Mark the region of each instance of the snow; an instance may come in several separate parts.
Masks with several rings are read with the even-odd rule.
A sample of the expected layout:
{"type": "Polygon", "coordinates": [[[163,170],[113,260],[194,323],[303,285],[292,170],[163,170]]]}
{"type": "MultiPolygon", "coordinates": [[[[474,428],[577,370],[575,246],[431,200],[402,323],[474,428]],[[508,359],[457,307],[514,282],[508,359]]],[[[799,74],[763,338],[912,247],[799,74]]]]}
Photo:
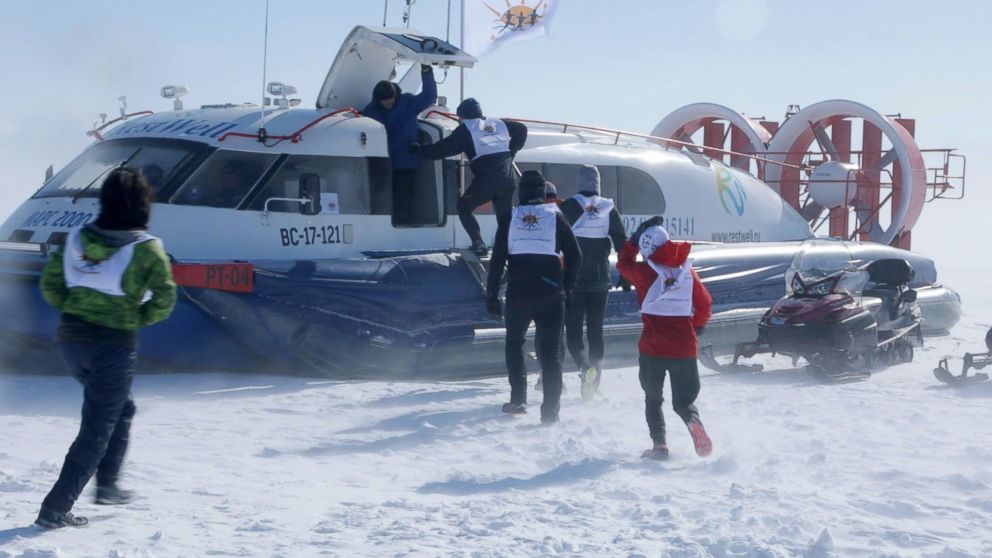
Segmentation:
{"type": "Polygon", "coordinates": [[[0,557],[279,556],[445,556],[856,557],[930,556],[943,558],[992,556],[992,446],[990,442],[992,382],[955,390],[938,383],[931,373],[938,359],[949,354],[956,373],[962,352],[981,350],[992,310],[992,296],[981,287],[992,282],[992,270],[941,270],[945,281],[962,293],[966,315],[949,337],[930,338],[913,363],[884,371],[863,382],[824,386],[800,371],[786,371],[788,361],[763,361],[776,372],[722,376],[705,370],[699,410],[716,447],[710,459],[695,457],[688,434],[666,404],[672,459],[667,462],[641,461],[638,454],[649,446],[636,367],[605,371],[601,397],[582,403],[576,375],[567,376],[560,425],[542,428],[539,422],[539,393],[531,390],[531,413],[516,417],[500,415],[499,406],[509,395],[505,379],[445,383],[336,382],[302,378],[216,374],[139,376],[134,387],[138,409],[123,484],[140,492],[142,499],[126,507],[95,507],[89,486],[74,510],[93,522],[84,530],[40,531],[31,524],[78,426],[80,390],[71,378],[0,375],[0,557]]]}

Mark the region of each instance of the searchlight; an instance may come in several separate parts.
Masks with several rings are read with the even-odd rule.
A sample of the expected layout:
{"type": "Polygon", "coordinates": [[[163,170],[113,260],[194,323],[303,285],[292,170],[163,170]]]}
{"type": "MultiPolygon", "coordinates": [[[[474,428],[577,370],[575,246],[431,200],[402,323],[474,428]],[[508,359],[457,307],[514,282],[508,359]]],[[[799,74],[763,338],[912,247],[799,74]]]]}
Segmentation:
{"type": "MultiPolygon", "coordinates": [[[[275,106],[280,109],[286,109],[292,106],[296,106],[301,103],[299,99],[288,99],[287,96],[296,94],[298,91],[295,86],[278,82],[269,82],[266,87],[267,92],[274,97],[282,97],[278,99],[273,99],[275,106]]],[[[266,104],[268,104],[269,99],[266,99],[266,104]]]]}
{"type": "Polygon", "coordinates": [[[183,104],[181,98],[189,93],[189,89],[185,86],[178,85],[167,85],[160,88],[160,93],[163,98],[169,99],[173,99],[173,106],[175,111],[183,111],[183,104]]]}

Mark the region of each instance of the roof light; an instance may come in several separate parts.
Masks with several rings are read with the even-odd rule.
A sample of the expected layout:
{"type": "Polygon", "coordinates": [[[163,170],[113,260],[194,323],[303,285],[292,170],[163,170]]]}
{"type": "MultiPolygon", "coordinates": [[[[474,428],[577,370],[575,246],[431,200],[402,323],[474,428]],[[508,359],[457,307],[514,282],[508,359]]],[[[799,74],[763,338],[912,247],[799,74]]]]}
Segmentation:
{"type": "Polygon", "coordinates": [[[294,86],[277,82],[271,82],[267,84],[267,89],[268,93],[274,96],[280,96],[284,97],[298,93],[297,92],[297,88],[294,86]]]}
{"type": "Polygon", "coordinates": [[[160,93],[163,98],[174,100],[173,107],[174,105],[174,110],[179,111],[183,110],[183,104],[181,98],[189,93],[189,89],[185,86],[167,85],[160,88],[160,93]]]}
{"type": "Polygon", "coordinates": [[[279,82],[269,82],[266,88],[268,93],[275,97],[282,97],[279,99],[275,99],[274,104],[280,109],[287,109],[291,106],[295,106],[299,104],[299,99],[287,99],[287,95],[292,95],[297,93],[297,87],[279,82]]]}

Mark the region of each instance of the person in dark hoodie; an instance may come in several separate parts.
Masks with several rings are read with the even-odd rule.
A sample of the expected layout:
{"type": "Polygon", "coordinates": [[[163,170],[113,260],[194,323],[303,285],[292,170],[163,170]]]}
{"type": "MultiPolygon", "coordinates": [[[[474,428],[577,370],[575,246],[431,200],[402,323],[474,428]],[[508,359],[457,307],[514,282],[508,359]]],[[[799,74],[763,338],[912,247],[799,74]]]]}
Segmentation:
{"type": "Polygon", "coordinates": [[[482,237],[479,225],[473,214],[474,209],[492,200],[498,224],[502,225],[510,219],[514,181],[513,159],[517,152],[524,147],[527,136],[527,126],[515,121],[484,117],[479,101],[468,97],[457,107],[456,112],[461,122],[450,135],[436,143],[422,146],[416,143],[410,145],[410,151],[431,159],[438,159],[463,153],[469,158],[473,181],[460,198],[457,205],[459,218],[472,243],[470,249],[481,257],[488,253],[488,248],[482,237]]]}
{"type": "Polygon", "coordinates": [[[712,299],[696,272],[689,257],[691,245],[669,241],[669,236],[657,217],[641,224],[620,254],[617,266],[620,273],[635,287],[641,308],[643,329],[639,342],[639,378],[645,397],[645,415],[653,445],[642,457],[656,459],[667,459],[666,431],[662,408],[665,375],[670,373],[673,408],[687,426],[699,456],[708,456],[712,449],[712,444],[700,420],[695,401],[701,389],[697,365],[697,334],[706,325],[711,313],[712,299]],[[644,262],[635,261],[639,250],[644,262]]]}
{"type": "Polygon", "coordinates": [[[373,89],[371,102],[363,109],[362,114],[383,124],[387,132],[387,142],[392,171],[392,196],[393,214],[398,224],[406,224],[414,203],[416,172],[421,163],[421,157],[415,153],[411,153],[408,146],[418,141],[419,131],[417,116],[437,101],[437,88],[432,69],[429,65],[421,65],[422,91],[418,94],[403,93],[398,85],[388,80],[379,81],[373,89]]]}
{"type": "Polygon", "coordinates": [[[584,165],[578,169],[576,177],[577,194],[560,204],[560,208],[578,240],[583,256],[571,303],[566,311],[565,324],[567,347],[581,373],[581,392],[584,399],[590,399],[598,388],[601,374],[601,363],[604,353],[603,326],[609,291],[612,283],[609,256],[613,247],[619,255],[626,240],[623,222],[613,200],[601,195],[600,175],[596,166],[584,165]],[[587,355],[583,340],[584,325],[590,349],[587,355]]]}
{"type": "Polygon", "coordinates": [[[159,240],[145,232],[150,215],[152,192],[146,180],[136,170],[119,168],[111,172],[101,187],[99,216],[95,222],[70,232],[63,248],[54,252],[43,270],[40,287],[45,300],[63,313],[57,333],[60,354],[69,370],[84,387],[84,399],[79,433],[69,449],[57,481],[43,502],[36,523],[47,528],[86,526],[87,518],[75,516],[70,511],[84,487],[95,473],[97,482],[96,499],[97,504],[125,504],[133,498],[131,491],[120,488],[117,481],[128,444],[130,427],[136,408],[132,398],[131,388],[137,355],[137,329],[168,318],[176,302],[176,286],[172,279],[170,262],[159,240]]]}
{"type": "Polygon", "coordinates": [[[555,205],[545,203],[545,180],[539,171],[525,171],[520,180],[518,206],[512,210],[511,220],[499,223],[487,281],[486,301],[488,310],[497,318],[503,314],[499,298],[499,286],[507,266],[506,310],[505,314],[506,336],[505,357],[511,391],[510,401],[502,406],[503,413],[526,413],[527,393],[526,370],[523,349],[527,329],[534,321],[543,377],[544,399],[541,406],[541,423],[550,424],[558,421],[562,380],[560,344],[564,313],[581,261],[581,252],[572,231],[555,205]]]}

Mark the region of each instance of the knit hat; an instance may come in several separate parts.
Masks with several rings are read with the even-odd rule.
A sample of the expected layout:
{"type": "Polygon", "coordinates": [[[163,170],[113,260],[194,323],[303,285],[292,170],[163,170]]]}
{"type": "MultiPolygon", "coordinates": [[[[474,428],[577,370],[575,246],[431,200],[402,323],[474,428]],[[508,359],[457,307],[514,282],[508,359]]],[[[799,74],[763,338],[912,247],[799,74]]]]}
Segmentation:
{"type": "Polygon", "coordinates": [[[103,183],[100,192],[100,212],[96,221],[97,226],[110,230],[117,230],[140,229],[146,228],[150,217],[152,191],[146,179],[137,171],[128,167],[113,169],[103,183]]]}
{"type": "Polygon", "coordinates": [[[458,106],[456,110],[457,117],[458,116],[465,119],[470,119],[483,118],[483,114],[480,103],[473,98],[465,98],[458,106]]]}
{"type": "Polygon", "coordinates": [[[396,96],[396,87],[392,82],[385,80],[378,82],[374,88],[372,96],[374,101],[379,102],[393,98],[396,96]]]}
{"type": "Polygon", "coordinates": [[[545,200],[553,200],[557,199],[558,192],[556,185],[549,181],[546,181],[545,186],[545,200]]]}
{"type": "Polygon", "coordinates": [[[642,233],[639,240],[639,249],[642,257],[647,258],[651,256],[655,251],[669,241],[669,235],[666,229],[660,226],[651,226],[642,233]]]}
{"type": "Polygon", "coordinates": [[[545,203],[546,183],[543,176],[540,171],[534,170],[528,170],[523,172],[519,181],[518,202],[522,205],[532,203],[545,203]]]}
{"type": "Polygon", "coordinates": [[[578,192],[592,192],[598,195],[601,194],[600,178],[600,174],[596,166],[590,165],[582,165],[578,170],[576,174],[576,188],[578,192]]]}

